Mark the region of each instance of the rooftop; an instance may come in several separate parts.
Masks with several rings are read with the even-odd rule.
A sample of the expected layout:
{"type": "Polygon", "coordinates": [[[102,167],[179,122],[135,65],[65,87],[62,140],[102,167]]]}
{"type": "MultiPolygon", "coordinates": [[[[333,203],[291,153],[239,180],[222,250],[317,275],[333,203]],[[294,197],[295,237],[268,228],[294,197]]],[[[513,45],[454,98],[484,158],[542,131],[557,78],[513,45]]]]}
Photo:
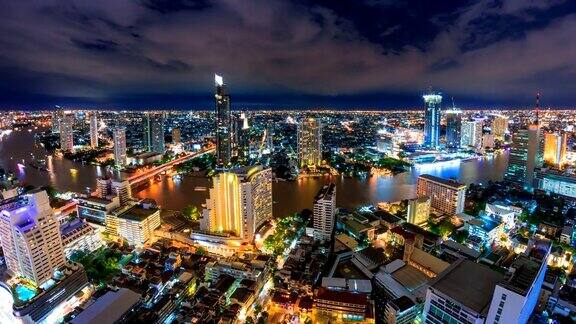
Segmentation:
{"type": "Polygon", "coordinates": [[[120,214],[117,216],[120,218],[136,221],[141,221],[157,212],[160,209],[152,207],[148,208],[144,208],[138,205],[135,205],[131,207],[131,208],[120,214]]]}
{"type": "Polygon", "coordinates": [[[504,279],[503,275],[483,265],[467,260],[458,260],[436,279],[431,286],[432,289],[438,291],[459,303],[480,314],[486,315],[491,301],[495,286],[504,279]]]}
{"type": "Polygon", "coordinates": [[[542,263],[524,255],[521,255],[513,261],[509,268],[509,271],[504,281],[500,285],[525,296],[531,288],[540,270],[542,263]]]}
{"type": "Polygon", "coordinates": [[[332,195],[336,194],[335,193],[336,187],[334,183],[330,183],[322,187],[314,198],[314,202],[315,201],[322,199],[331,199],[332,195]]]}
{"type": "Polygon", "coordinates": [[[389,303],[396,311],[401,312],[406,310],[416,305],[409,297],[405,296],[402,296],[398,298],[389,302],[389,303]]]}
{"type": "Polygon", "coordinates": [[[322,300],[334,301],[339,302],[350,304],[363,305],[367,305],[367,295],[362,293],[353,293],[346,291],[335,291],[322,287],[321,287],[316,291],[315,301],[322,300]]]}
{"type": "Polygon", "coordinates": [[[73,324],[102,324],[115,323],[140,300],[141,295],[125,288],[121,288],[117,291],[109,291],[77,316],[70,322],[73,324]]]}
{"type": "Polygon", "coordinates": [[[435,182],[444,186],[459,190],[461,189],[465,189],[466,185],[459,182],[453,179],[446,179],[427,174],[424,174],[419,176],[419,180],[421,178],[426,180],[435,182]]]}

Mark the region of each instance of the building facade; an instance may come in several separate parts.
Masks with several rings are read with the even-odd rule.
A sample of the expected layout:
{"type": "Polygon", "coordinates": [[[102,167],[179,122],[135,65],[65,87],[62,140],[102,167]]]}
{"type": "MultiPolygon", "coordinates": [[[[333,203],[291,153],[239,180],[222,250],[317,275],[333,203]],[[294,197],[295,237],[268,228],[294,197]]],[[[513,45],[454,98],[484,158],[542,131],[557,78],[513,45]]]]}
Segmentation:
{"type": "Polygon", "coordinates": [[[496,139],[500,140],[504,140],[506,135],[508,132],[508,118],[503,116],[495,116],[495,117],[492,122],[492,126],[491,129],[492,133],[496,139]]]}
{"type": "Polygon", "coordinates": [[[305,118],[298,124],[297,135],[297,140],[298,162],[300,168],[307,167],[315,167],[320,165],[322,161],[322,126],[320,120],[313,118],[305,118]]]}
{"type": "Polygon", "coordinates": [[[430,207],[441,212],[451,215],[462,213],[464,209],[466,185],[460,183],[454,180],[448,180],[430,175],[419,175],[417,183],[417,197],[430,197],[430,207]]]}
{"type": "Polygon", "coordinates": [[[532,124],[527,128],[521,129],[513,135],[512,141],[512,145],[510,149],[508,168],[504,176],[504,179],[521,185],[528,189],[532,189],[534,184],[534,172],[535,168],[542,166],[542,153],[543,145],[540,134],[540,127],[536,124],[532,124]]]}
{"type": "Polygon", "coordinates": [[[418,198],[408,200],[407,213],[407,222],[417,225],[421,226],[426,224],[429,218],[430,214],[431,199],[427,196],[423,196],[418,198]]]}
{"type": "Polygon", "coordinates": [[[75,117],[73,113],[69,112],[63,112],[60,122],[59,128],[60,134],[60,149],[64,152],[72,152],[74,144],[73,141],[73,128],[75,117]]]}
{"type": "Polygon", "coordinates": [[[114,150],[114,155],[115,163],[117,167],[124,167],[127,163],[127,156],[126,137],[126,133],[125,128],[119,127],[113,130],[114,150]]]}
{"type": "Polygon", "coordinates": [[[548,165],[560,168],[566,163],[567,139],[567,134],[546,133],[544,136],[544,150],[543,159],[548,165]]]}
{"type": "Polygon", "coordinates": [[[222,77],[218,75],[215,75],[215,94],[216,116],[215,126],[216,148],[216,162],[219,167],[227,167],[231,164],[232,150],[232,136],[231,101],[222,77]]]}
{"type": "Polygon", "coordinates": [[[313,210],[313,215],[314,239],[320,241],[330,241],[331,239],[335,223],[336,207],[336,187],[334,183],[329,183],[331,184],[324,185],[317,194],[314,199],[313,210]]]}
{"type": "Polygon", "coordinates": [[[456,108],[453,108],[446,111],[446,147],[453,149],[460,147],[461,139],[462,117],[462,111],[456,108]]]}
{"type": "Polygon", "coordinates": [[[146,151],[150,152],[154,152],[164,154],[165,150],[164,129],[164,117],[163,113],[159,113],[147,112],[144,117],[144,147],[146,151]]]}
{"type": "Polygon", "coordinates": [[[483,121],[479,120],[475,120],[471,121],[462,121],[462,128],[461,147],[472,147],[476,149],[481,148],[482,144],[482,133],[483,121]]]}
{"type": "Polygon", "coordinates": [[[90,114],[90,144],[93,149],[98,147],[98,121],[97,114],[98,113],[94,112],[90,114]]]}

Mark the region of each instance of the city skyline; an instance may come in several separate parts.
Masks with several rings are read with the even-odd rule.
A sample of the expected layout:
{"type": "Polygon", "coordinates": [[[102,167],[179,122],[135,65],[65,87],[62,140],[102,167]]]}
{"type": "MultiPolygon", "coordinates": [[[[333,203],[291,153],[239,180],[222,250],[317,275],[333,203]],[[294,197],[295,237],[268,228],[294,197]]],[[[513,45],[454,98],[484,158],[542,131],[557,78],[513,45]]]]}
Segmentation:
{"type": "Polygon", "coordinates": [[[80,107],[130,109],[172,108],[187,109],[207,109],[212,106],[210,82],[213,73],[220,73],[230,83],[235,105],[248,109],[333,107],[342,109],[357,108],[389,109],[423,107],[418,97],[430,86],[455,99],[457,107],[501,108],[510,107],[531,108],[536,91],[543,93],[543,107],[573,107],[574,78],[569,68],[573,63],[571,35],[576,27],[576,5],[568,1],[539,2],[527,1],[510,1],[495,3],[488,1],[415,5],[403,2],[340,2],[308,1],[292,2],[280,1],[259,3],[251,1],[234,4],[223,1],[175,2],[150,1],[137,2],[88,3],[84,2],[55,4],[47,2],[32,5],[5,3],[7,17],[0,24],[0,43],[4,44],[0,69],[4,78],[0,86],[0,109],[45,109],[58,105],[80,107]]]}

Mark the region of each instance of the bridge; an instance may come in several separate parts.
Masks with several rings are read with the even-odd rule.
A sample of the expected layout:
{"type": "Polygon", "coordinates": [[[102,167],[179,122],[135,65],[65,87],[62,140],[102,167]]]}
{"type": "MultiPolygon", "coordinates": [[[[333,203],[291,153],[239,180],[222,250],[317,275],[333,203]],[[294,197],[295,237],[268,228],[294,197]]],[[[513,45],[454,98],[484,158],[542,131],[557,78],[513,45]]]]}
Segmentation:
{"type": "Polygon", "coordinates": [[[125,180],[128,180],[131,186],[135,186],[173,167],[174,166],[203,155],[212,152],[216,149],[213,147],[212,147],[193,153],[188,153],[184,155],[173,160],[145,171],[130,176],[125,180]]]}

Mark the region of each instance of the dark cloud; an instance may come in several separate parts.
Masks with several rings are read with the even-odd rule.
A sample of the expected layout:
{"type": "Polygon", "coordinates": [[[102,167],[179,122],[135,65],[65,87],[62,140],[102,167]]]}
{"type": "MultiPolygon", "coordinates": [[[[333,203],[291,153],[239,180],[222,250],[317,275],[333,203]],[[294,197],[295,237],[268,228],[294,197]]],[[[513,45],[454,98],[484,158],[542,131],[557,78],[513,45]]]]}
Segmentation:
{"type": "Polygon", "coordinates": [[[0,104],[35,104],[61,102],[96,104],[211,107],[212,73],[223,73],[234,96],[235,107],[260,105],[283,106],[298,105],[309,107],[314,105],[403,107],[420,105],[418,94],[430,86],[440,89],[463,104],[531,104],[535,89],[552,95],[544,97],[552,104],[567,105],[573,102],[576,88],[574,68],[576,49],[573,36],[576,32],[576,2],[568,0],[393,1],[325,0],[203,0],[199,1],[135,0],[48,0],[37,2],[0,0],[4,14],[0,26],[0,104]]]}

